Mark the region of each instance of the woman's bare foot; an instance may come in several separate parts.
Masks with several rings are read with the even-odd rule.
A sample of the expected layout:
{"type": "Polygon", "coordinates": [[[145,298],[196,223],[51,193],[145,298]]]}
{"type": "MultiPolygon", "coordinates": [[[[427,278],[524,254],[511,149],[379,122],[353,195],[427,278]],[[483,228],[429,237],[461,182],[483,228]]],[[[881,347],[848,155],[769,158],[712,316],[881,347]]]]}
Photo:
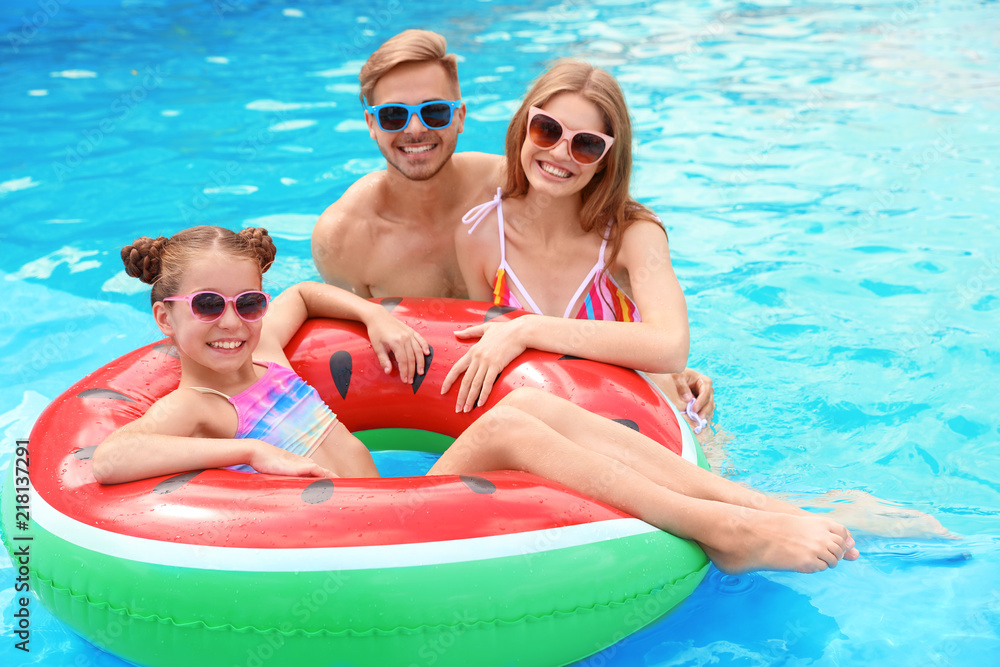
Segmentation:
{"type": "Polygon", "coordinates": [[[713,563],[723,572],[735,574],[759,570],[776,570],[812,573],[836,566],[841,559],[856,560],[859,556],[853,537],[845,527],[825,517],[813,515],[807,516],[754,510],[735,507],[733,517],[713,535],[700,543],[713,563]]]}
{"type": "Polygon", "coordinates": [[[921,511],[909,509],[888,501],[878,498],[867,492],[855,490],[833,490],[817,498],[804,499],[803,504],[816,509],[824,509],[824,516],[851,526],[855,529],[887,537],[955,537],[934,517],[921,511]]]}

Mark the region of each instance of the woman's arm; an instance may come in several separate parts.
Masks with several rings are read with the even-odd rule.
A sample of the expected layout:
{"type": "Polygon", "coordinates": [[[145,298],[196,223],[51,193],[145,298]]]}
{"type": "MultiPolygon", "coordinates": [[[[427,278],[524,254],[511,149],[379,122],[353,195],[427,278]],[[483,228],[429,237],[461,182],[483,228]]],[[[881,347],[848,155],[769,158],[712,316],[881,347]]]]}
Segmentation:
{"type": "Polygon", "coordinates": [[[288,365],[283,349],[307,319],[320,317],[353,320],[365,324],[373,348],[381,365],[387,374],[393,370],[389,353],[393,354],[399,366],[401,380],[412,384],[414,374],[424,374],[424,357],[431,349],[420,335],[395,318],[380,305],[366,300],[336,286],[314,282],[303,282],[290,287],[274,299],[265,317],[259,345],[254,356],[259,359],[276,361],[288,365]]]}
{"type": "Polygon", "coordinates": [[[687,312],[683,294],[671,264],[666,236],[655,222],[637,222],[626,231],[618,262],[628,273],[634,300],[642,316],[642,322],[636,323],[580,320],[536,315],[523,316],[510,322],[484,324],[455,333],[461,338],[481,338],[451,369],[442,386],[443,394],[463,374],[456,409],[468,411],[475,405],[484,404],[498,375],[511,361],[528,348],[578,356],[650,372],[673,373],[682,371],[686,365],[689,343],[687,312]]]}
{"type": "Polygon", "coordinates": [[[154,403],[143,416],[111,433],[95,450],[91,469],[100,484],[115,484],[186,471],[248,464],[259,472],[300,476],[333,476],[331,472],[308,459],[255,439],[196,437],[207,414],[204,398],[190,390],[179,390],[154,403]]]}
{"type": "Polygon", "coordinates": [[[493,298],[493,279],[500,261],[499,242],[496,213],[491,211],[470,233],[470,224],[459,225],[455,232],[454,239],[459,266],[468,292],[468,298],[472,300],[492,302],[493,298]]]}

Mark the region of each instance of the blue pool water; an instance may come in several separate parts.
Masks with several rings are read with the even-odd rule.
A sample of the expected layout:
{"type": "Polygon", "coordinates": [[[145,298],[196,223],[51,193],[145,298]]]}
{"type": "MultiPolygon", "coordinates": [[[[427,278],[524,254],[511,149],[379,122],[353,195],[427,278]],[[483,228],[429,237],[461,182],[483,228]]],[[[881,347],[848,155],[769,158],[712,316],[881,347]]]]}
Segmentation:
{"type": "MultiPolygon", "coordinates": [[[[0,275],[5,296],[0,307],[0,467],[46,403],[87,372],[157,337],[140,284],[123,276],[116,249],[140,234],[170,233],[195,222],[266,226],[278,239],[280,254],[269,288],[316,276],[309,255],[309,233],[316,216],[358,176],[383,164],[363,125],[357,100],[357,70],[377,44],[407,26],[435,29],[461,54],[462,93],[471,113],[460,149],[500,152],[505,123],[532,78],[555,56],[583,56],[613,72],[626,90],[636,127],[635,194],[663,217],[669,230],[675,266],[688,298],[693,342],[691,364],[716,379],[719,427],[728,434],[722,471],[738,480],[809,501],[829,489],[861,489],[910,509],[931,513],[962,539],[857,534],[864,557],[823,574],[710,575],[694,595],[671,615],[584,663],[588,665],[810,664],[973,665],[1000,663],[1000,455],[1000,401],[995,383],[1000,370],[1000,240],[998,216],[1000,144],[999,5],[971,0],[691,2],[446,2],[382,0],[364,3],[168,0],[6,0],[0,10],[0,275]]],[[[0,665],[122,665],[80,639],[34,604],[30,654],[13,648],[14,573],[5,554],[0,569],[0,665]]]]}

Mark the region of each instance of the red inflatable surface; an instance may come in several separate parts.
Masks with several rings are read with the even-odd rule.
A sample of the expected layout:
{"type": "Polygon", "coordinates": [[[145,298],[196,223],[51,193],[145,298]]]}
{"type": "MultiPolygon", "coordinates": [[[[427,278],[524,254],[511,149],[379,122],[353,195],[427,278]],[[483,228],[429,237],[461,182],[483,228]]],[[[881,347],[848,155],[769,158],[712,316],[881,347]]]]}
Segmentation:
{"type": "MultiPolygon", "coordinates": [[[[51,404],[38,421],[31,437],[32,482],[41,498],[64,516],[116,533],[189,544],[255,548],[356,546],[438,541],[544,529],[626,517],[622,513],[563,487],[524,473],[504,471],[475,476],[321,480],[208,470],[103,487],[93,479],[89,459],[94,447],[114,429],[140,416],[152,403],[178,386],[179,365],[167,341],[143,347],[87,376],[51,404]]],[[[519,317],[525,313],[474,302],[439,299],[382,299],[382,305],[423,335],[433,347],[424,376],[410,386],[383,372],[360,324],[331,320],[308,321],[286,349],[293,366],[322,396],[351,431],[392,427],[427,430],[457,437],[484,409],[465,414],[454,413],[456,386],[445,397],[439,394],[444,375],[471,344],[454,338],[453,331],[490,319],[519,317]]],[[[630,425],[680,454],[680,426],[663,396],[632,370],[529,350],[502,372],[486,409],[517,386],[535,387],[565,396],[582,407],[630,425]]]]}

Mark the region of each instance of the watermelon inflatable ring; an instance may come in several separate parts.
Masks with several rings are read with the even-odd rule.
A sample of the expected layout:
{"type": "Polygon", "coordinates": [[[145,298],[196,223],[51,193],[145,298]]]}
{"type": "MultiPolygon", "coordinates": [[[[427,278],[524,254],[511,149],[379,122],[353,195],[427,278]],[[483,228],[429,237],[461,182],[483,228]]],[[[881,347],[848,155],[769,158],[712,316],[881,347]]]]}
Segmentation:
{"type": "MultiPolygon", "coordinates": [[[[707,572],[708,560],[698,547],[571,490],[523,472],[501,471],[482,475],[369,479],[312,479],[205,470],[111,486],[96,484],[89,459],[94,448],[112,430],[133,419],[179,384],[179,366],[168,341],[143,347],[90,374],[54,401],[37,421],[25,451],[15,457],[3,494],[3,539],[12,556],[30,547],[30,557],[12,560],[29,577],[31,590],[56,617],[97,646],[135,664],[192,667],[244,664],[317,665],[562,665],[595,653],[662,616],[693,590],[707,572]]],[[[374,447],[386,442],[393,448],[441,448],[471,423],[475,414],[455,414],[453,392],[440,397],[441,381],[468,345],[451,332],[495,317],[514,318],[524,313],[473,302],[438,299],[382,299],[381,304],[422,334],[433,347],[426,373],[410,386],[382,373],[361,324],[331,320],[309,320],[287,349],[293,367],[320,393],[345,425],[374,447]]],[[[583,407],[636,428],[692,461],[704,461],[688,427],[665,398],[640,374],[615,366],[529,350],[504,371],[490,398],[491,405],[517,386],[533,386],[564,395],[583,407]]]]}

